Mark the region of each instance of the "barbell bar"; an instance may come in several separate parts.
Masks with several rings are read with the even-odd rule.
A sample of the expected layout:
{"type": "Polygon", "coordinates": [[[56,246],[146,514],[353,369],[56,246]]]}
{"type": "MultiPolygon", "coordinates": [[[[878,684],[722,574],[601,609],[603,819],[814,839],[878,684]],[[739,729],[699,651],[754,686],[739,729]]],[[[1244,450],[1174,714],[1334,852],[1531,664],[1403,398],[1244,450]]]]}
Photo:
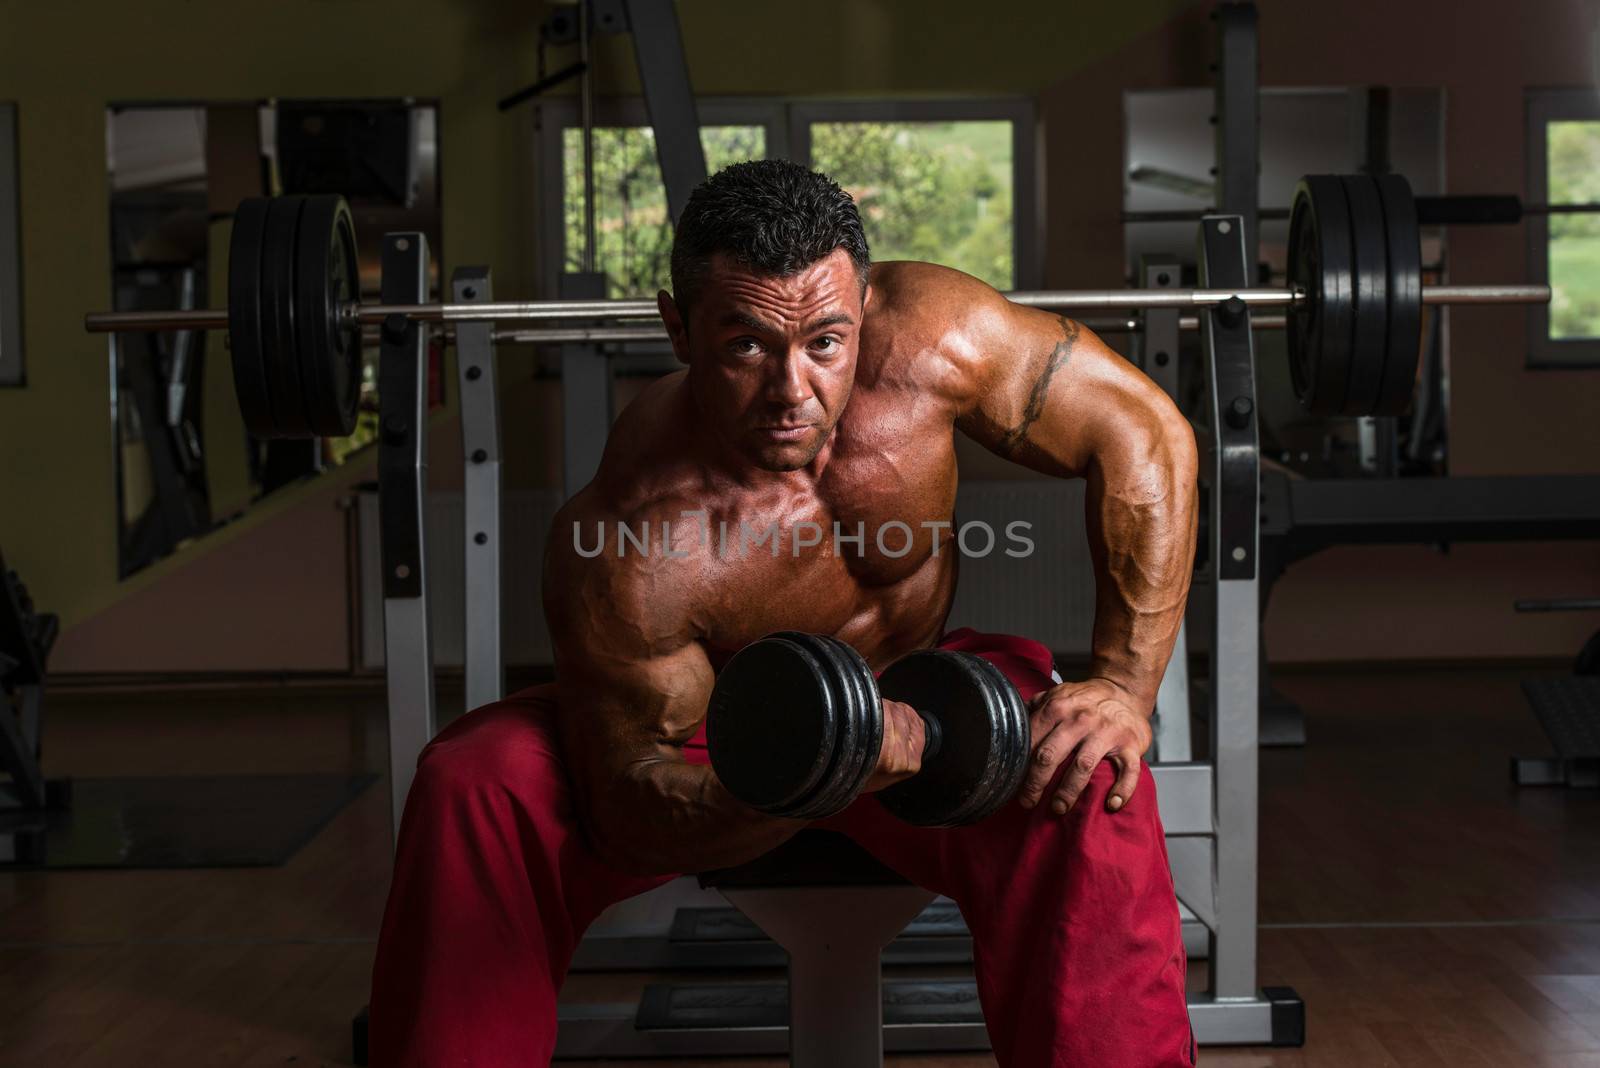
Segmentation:
{"type": "MultiPolygon", "coordinates": [[[[579,327],[552,327],[496,329],[491,338],[497,344],[512,344],[615,343],[665,341],[668,337],[665,326],[657,325],[579,327]]],[[[1080,319],[1078,324],[1096,333],[1136,333],[1144,327],[1142,320],[1135,317],[1101,317],[1080,319]]],[[[1288,323],[1285,316],[1261,315],[1250,318],[1252,327],[1258,329],[1284,329],[1288,323]]],[[[1194,331],[1200,328],[1199,316],[1180,316],[1179,330],[1194,331]]],[[[443,330],[438,336],[445,344],[454,344],[454,334],[443,330]]],[[[375,332],[368,340],[379,340],[375,332]]]]}
{"type": "MultiPolygon", "coordinates": [[[[1537,203],[1524,202],[1514,194],[1452,194],[1415,197],[1419,225],[1507,225],[1520,223],[1525,217],[1579,214],[1600,214],[1600,202],[1537,203]]],[[[1138,210],[1123,211],[1120,218],[1126,224],[1197,222],[1205,215],[1215,213],[1215,209],[1138,210]]],[[[1261,221],[1288,220],[1293,210],[1285,207],[1266,207],[1259,210],[1257,216],[1261,221]]]]}
{"type": "MultiPolygon", "coordinates": [[[[354,427],[359,390],[364,329],[399,318],[428,324],[581,322],[565,327],[496,331],[497,341],[632,341],[664,338],[660,323],[604,323],[657,318],[655,300],[542,301],[389,305],[359,303],[356,244],[351,214],[341,197],[325,195],[248,199],[236,212],[229,256],[228,309],[96,312],[84,316],[89,332],[228,330],[238,400],[248,430],[258,437],[345,436],[354,427]]],[[[1385,176],[1308,176],[1297,187],[1291,219],[1288,285],[1277,287],[1023,291],[1006,294],[1015,303],[1056,310],[1209,309],[1228,302],[1284,310],[1292,375],[1302,405],[1315,414],[1396,415],[1409,403],[1418,364],[1422,305],[1548,303],[1551,290],[1541,285],[1422,285],[1419,235],[1414,199],[1403,177],[1385,176]]]]}
{"type": "MultiPolygon", "coordinates": [[[[655,300],[605,300],[571,301],[550,300],[521,302],[439,303],[409,305],[349,304],[341,310],[341,322],[377,327],[394,315],[425,323],[514,322],[584,319],[659,319],[655,300]]],[[[1015,291],[1004,294],[1011,302],[1044,309],[1077,310],[1154,309],[1178,307],[1183,309],[1213,307],[1235,297],[1251,306],[1286,307],[1306,302],[1305,292],[1285,287],[1258,287],[1245,289],[1121,289],[1054,291],[1015,291]]],[[[230,313],[225,309],[88,312],[83,321],[90,333],[228,330],[230,313]]],[[[1548,285],[1438,285],[1422,287],[1422,303],[1426,305],[1547,303],[1551,297],[1548,285]]]]}

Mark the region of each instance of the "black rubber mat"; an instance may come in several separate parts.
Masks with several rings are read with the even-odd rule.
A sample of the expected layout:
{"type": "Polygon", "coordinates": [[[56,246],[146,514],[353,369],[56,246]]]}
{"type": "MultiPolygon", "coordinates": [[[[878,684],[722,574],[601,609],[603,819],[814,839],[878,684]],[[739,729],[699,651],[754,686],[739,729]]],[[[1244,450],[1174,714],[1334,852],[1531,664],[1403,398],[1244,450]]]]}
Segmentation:
{"type": "MultiPolygon", "coordinates": [[[[784,983],[744,983],[740,984],[652,984],[646,988],[636,1018],[636,1026],[645,1029],[741,1027],[782,1027],[788,1023],[788,989],[784,983]]],[[[983,1017],[972,980],[886,980],[883,984],[884,997],[883,1016],[884,1024],[957,1024],[982,1023],[983,1017]]]]}
{"type": "Polygon", "coordinates": [[[1600,676],[1562,676],[1524,679],[1521,684],[1524,692],[1559,756],[1565,759],[1600,759],[1600,676]]]}
{"type": "MultiPolygon", "coordinates": [[[[766,936],[755,923],[733,908],[683,907],[675,913],[669,938],[676,941],[713,942],[755,940],[765,940],[766,936]]],[[[899,937],[965,937],[969,933],[958,907],[952,902],[940,901],[931,904],[906,926],[899,937]]]]}
{"type": "Polygon", "coordinates": [[[342,809],[376,779],[375,775],[306,774],[104,778],[74,779],[70,810],[49,813],[43,866],[50,869],[244,867],[281,865],[316,835],[342,809]]]}

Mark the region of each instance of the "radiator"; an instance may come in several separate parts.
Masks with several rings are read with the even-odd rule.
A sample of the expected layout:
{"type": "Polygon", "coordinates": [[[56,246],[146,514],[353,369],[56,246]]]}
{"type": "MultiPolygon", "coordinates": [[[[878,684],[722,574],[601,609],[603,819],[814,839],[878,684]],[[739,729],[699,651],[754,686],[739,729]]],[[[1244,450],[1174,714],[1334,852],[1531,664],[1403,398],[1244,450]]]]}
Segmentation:
{"type": "MultiPolygon", "coordinates": [[[[995,549],[984,556],[981,528],[972,528],[966,542],[975,554],[964,556],[950,624],[1035,637],[1059,654],[1086,654],[1090,648],[1094,603],[1094,585],[1084,525],[1084,484],[1078,480],[966,482],[959,488],[956,525],[984,524],[995,533],[995,549]],[[1034,545],[1026,557],[1007,556],[1005,548],[1018,546],[1005,535],[1009,524],[1027,523],[1024,532],[1034,545]]],[[[549,664],[552,649],[541,609],[540,571],[544,545],[561,497],[556,490],[508,492],[503,495],[503,645],[508,665],[549,664]]],[[[436,665],[460,667],[463,663],[464,604],[463,503],[461,493],[433,493],[426,502],[427,568],[436,665]]],[[[361,662],[365,668],[382,669],[384,659],[377,495],[368,492],[359,498],[361,662]]]]}

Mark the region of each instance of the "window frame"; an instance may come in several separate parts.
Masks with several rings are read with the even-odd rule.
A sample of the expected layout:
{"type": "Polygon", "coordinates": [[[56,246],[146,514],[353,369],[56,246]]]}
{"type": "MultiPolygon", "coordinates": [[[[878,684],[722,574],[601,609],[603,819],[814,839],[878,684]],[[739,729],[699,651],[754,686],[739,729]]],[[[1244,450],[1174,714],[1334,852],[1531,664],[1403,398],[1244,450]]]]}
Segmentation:
{"type": "MultiPolygon", "coordinates": [[[[1600,93],[1592,89],[1531,89],[1526,95],[1526,160],[1528,201],[1543,204],[1548,196],[1548,124],[1554,121],[1600,121],[1600,93]]],[[[1591,369],[1600,367],[1600,338],[1555,339],[1550,336],[1550,308],[1545,303],[1528,306],[1526,368],[1534,370],[1565,369],[1591,369]]],[[[1549,284],[1549,215],[1541,213],[1525,215],[1528,280],[1535,284],[1549,284]]]]}
{"type": "Polygon", "coordinates": [[[22,388],[28,384],[23,343],[22,317],[23,313],[22,291],[21,216],[19,205],[20,171],[18,104],[12,101],[0,102],[0,388],[22,388]]]}
{"type": "MultiPolygon", "coordinates": [[[[811,124],[822,122],[883,122],[1008,121],[1012,122],[1014,287],[1019,291],[1042,288],[1044,214],[1040,200],[1042,152],[1034,102],[1026,97],[1000,97],[958,98],[801,100],[781,98],[701,97],[696,102],[700,123],[705,126],[748,125],[765,127],[767,158],[785,158],[809,164],[811,124]]],[[[563,131],[582,124],[576,96],[543,99],[537,107],[538,197],[538,251],[542,292],[555,297],[564,263],[564,204],[563,131]]],[[[593,101],[594,126],[648,126],[650,121],[641,97],[607,97],[593,101]]]]}

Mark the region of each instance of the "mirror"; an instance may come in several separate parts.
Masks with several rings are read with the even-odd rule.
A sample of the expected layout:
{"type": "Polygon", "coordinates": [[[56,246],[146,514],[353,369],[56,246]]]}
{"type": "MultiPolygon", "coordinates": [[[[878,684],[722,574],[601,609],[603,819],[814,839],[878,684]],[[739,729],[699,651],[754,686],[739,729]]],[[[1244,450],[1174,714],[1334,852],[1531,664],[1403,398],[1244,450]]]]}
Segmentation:
{"type": "MultiPolygon", "coordinates": [[[[441,253],[437,106],[410,100],[279,100],[211,103],[112,105],[107,113],[112,305],[116,310],[221,307],[226,303],[227,256],[232,214],[241,199],[266,195],[336,192],[349,200],[360,240],[362,300],[376,300],[380,281],[378,238],[387,231],[421,231],[429,238],[431,295],[438,297],[441,253]]],[[[120,574],[124,578],[238,516],[264,497],[348,461],[376,439],[376,347],[366,353],[358,425],[349,438],[302,441],[253,439],[246,434],[234,400],[225,333],[177,332],[111,335],[110,348],[120,574]]],[[[442,405],[441,350],[431,352],[429,406],[442,405]]]]}

